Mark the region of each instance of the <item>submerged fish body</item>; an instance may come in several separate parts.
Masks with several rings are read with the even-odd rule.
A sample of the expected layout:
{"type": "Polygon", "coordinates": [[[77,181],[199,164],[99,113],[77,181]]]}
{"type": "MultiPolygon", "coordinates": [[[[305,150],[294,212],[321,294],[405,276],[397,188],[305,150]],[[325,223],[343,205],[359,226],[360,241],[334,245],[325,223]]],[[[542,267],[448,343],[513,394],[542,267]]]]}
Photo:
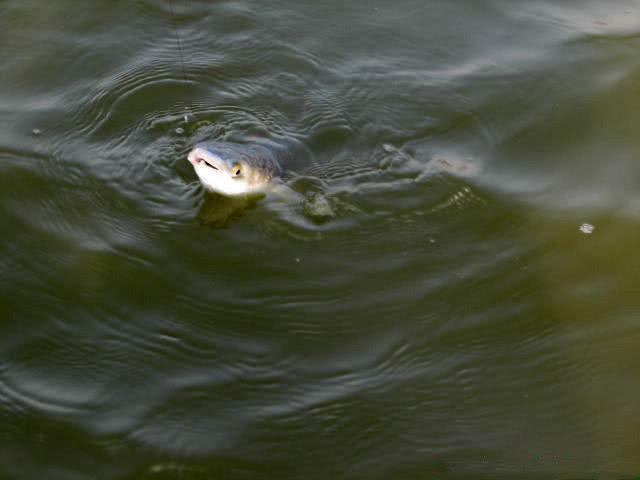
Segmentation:
{"type": "Polygon", "coordinates": [[[281,176],[282,170],[277,153],[266,146],[257,144],[243,144],[219,141],[214,141],[197,144],[189,154],[188,158],[205,189],[227,196],[249,195],[262,192],[276,179],[281,176]]]}

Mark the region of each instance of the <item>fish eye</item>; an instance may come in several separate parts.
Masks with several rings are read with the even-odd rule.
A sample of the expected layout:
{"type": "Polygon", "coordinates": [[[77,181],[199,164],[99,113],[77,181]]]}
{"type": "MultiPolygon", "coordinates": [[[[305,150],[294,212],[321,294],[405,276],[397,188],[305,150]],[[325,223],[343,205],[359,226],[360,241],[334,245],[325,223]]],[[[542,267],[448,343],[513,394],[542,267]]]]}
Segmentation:
{"type": "Polygon", "coordinates": [[[240,175],[242,172],[240,164],[234,164],[232,168],[232,172],[234,176],[240,176],[240,175]]]}

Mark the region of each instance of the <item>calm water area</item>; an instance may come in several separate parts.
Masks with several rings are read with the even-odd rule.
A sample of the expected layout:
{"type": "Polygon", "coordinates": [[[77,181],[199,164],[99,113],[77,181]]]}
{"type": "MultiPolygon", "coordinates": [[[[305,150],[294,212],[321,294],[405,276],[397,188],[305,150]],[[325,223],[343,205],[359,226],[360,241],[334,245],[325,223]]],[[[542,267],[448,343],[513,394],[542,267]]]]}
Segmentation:
{"type": "Polygon", "coordinates": [[[0,0],[0,479],[194,479],[416,479],[631,479],[640,474],[640,4],[637,0],[273,0],[139,0],[0,0]],[[198,141],[268,142],[289,152],[284,181],[294,195],[271,195],[246,205],[204,192],[185,156],[198,141]]]}

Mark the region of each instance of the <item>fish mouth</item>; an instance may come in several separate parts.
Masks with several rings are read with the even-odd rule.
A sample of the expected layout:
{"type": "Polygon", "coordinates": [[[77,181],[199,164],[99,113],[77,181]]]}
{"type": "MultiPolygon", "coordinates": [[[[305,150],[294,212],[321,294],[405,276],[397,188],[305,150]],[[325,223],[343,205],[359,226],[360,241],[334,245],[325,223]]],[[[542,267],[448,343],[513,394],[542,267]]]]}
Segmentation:
{"type": "Polygon", "coordinates": [[[202,160],[205,164],[213,169],[217,170],[219,169],[207,161],[203,159],[202,160]]]}
{"type": "Polygon", "coordinates": [[[194,167],[200,164],[204,164],[209,167],[215,170],[219,170],[221,169],[214,164],[216,163],[210,155],[208,155],[206,151],[200,148],[194,148],[188,155],[188,160],[194,167]]]}

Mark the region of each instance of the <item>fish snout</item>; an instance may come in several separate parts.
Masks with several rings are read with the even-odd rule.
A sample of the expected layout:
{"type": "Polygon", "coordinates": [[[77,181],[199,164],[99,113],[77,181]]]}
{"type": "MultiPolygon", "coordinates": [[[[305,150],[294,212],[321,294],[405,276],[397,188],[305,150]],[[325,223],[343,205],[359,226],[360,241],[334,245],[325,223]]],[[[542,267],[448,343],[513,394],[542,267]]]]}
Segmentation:
{"type": "Polygon", "coordinates": [[[204,160],[201,149],[197,148],[194,148],[194,149],[190,151],[187,158],[190,163],[195,166],[203,162],[204,160]]]}

